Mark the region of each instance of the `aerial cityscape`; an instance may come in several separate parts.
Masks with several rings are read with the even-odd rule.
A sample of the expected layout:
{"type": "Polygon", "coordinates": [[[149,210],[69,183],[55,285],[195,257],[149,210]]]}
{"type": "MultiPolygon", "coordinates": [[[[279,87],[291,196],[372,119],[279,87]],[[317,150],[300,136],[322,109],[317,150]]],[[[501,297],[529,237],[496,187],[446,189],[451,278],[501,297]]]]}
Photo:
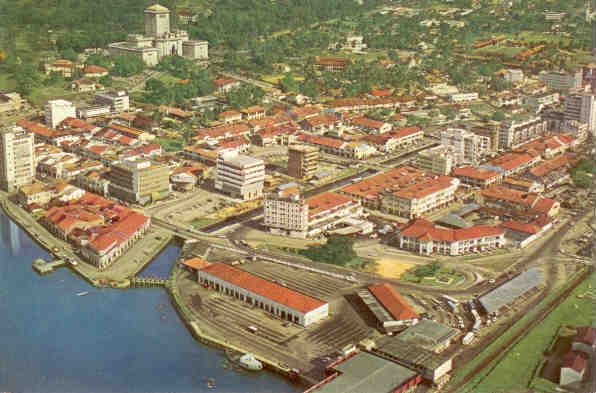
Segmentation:
{"type": "Polygon", "coordinates": [[[106,0],[39,3],[0,1],[0,309],[6,320],[0,327],[0,392],[97,392],[407,393],[590,392],[595,390],[594,192],[596,116],[596,68],[593,38],[595,12],[591,1],[513,0],[106,0]]]}

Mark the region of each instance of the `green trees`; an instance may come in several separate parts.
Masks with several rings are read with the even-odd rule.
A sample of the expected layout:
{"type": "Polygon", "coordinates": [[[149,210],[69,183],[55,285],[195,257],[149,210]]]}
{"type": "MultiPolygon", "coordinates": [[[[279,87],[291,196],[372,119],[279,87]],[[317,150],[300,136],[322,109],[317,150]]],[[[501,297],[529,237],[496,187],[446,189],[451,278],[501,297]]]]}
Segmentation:
{"type": "Polygon", "coordinates": [[[291,92],[295,93],[299,91],[300,87],[299,83],[296,81],[292,75],[288,73],[279,82],[283,91],[287,93],[291,92]]]}
{"type": "Polygon", "coordinates": [[[126,77],[134,75],[144,70],[145,65],[143,61],[139,58],[135,56],[131,55],[124,55],[122,56],[115,56],[113,59],[114,65],[112,69],[112,72],[114,75],[126,77]]]}
{"type": "Polygon", "coordinates": [[[265,93],[264,90],[259,87],[252,85],[244,84],[239,87],[232,90],[227,94],[227,99],[229,103],[233,108],[238,109],[244,108],[251,105],[260,104],[265,93]]]}
{"type": "Polygon", "coordinates": [[[492,116],[492,120],[499,121],[504,121],[505,119],[505,113],[502,111],[495,111],[492,116]]]}
{"type": "Polygon", "coordinates": [[[34,89],[41,86],[43,82],[42,76],[38,70],[31,64],[23,64],[16,69],[15,75],[15,79],[17,83],[17,89],[21,94],[26,95],[30,93],[34,89]]]}
{"type": "Polygon", "coordinates": [[[214,89],[210,74],[205,70],[194,70],[187,76],[189,80],[188,83],[182,84],[177,83],[170,85],[158,79],[152,78],[145,83],[145,93],[142,98],[148,102],[156,104],[171,104],[180,106],[188,99],[193,97],[205,95],[212,93],[214,89]]]}
{"type": "Polygon", "coordinates": [[[299,252],[302,255],[313,260],[338,265],[346,265],[358,257],[353,248],[354,241],[349,237],[345,236],[332,236],[327,239],[327,244],[313,246],[299,252]]]}

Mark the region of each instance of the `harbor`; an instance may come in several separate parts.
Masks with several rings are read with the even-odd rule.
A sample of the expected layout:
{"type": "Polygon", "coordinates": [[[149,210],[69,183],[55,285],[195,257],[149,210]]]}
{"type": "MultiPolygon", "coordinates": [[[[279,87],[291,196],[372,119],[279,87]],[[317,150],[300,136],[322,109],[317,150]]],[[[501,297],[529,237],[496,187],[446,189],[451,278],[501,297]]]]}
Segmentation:
{"type": "Polygon", "coordinates": [[[227,367],[227,359],[223,352],[210,346],[198,345],[179,318],[166,291],[143,288],[126,291],[116,291],[88,285],[73,274],[69,265],[54,270],[52,274],[42,276],[32,272],[31,261],[40,258],[48,262],[49,255],[13,221],[0,211],[2,241],[3,246],[0,250],[0,294],[9,293],[23,300],[16,302],[0,302],[0,312],[11,316],[11,323],[0,326],[0,345],[10,356],[5,367],[0,368],[0,385],[8,391],[60,391],[97,392],[125,391],[132,386],[141,391],[201,392],[224,391],[240,391],[248,384],[260,386],[260,390],[293,393],[302,390],[283,379],[266,371],[254,374],[227,367]],[[122,348],[135,348],[133,357],[124,356],[122,348]],[[56,348],[60,348],[60,362],[55,362],[56,348]]]}

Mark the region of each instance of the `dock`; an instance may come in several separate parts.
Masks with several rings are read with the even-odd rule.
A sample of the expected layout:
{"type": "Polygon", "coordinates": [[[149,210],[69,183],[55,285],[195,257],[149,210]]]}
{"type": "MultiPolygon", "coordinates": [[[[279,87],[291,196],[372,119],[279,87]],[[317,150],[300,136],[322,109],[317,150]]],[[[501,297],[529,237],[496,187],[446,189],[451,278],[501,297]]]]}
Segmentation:
{"type": "Polygon", "coordinates": [[[68,263],[61,259],[56,260],[48,262],[41,258],[36,258],[32,263],[32,267],[38,274],[43,275],[48,274],[52,272],[57,268],[64,266],[68,263]]]}

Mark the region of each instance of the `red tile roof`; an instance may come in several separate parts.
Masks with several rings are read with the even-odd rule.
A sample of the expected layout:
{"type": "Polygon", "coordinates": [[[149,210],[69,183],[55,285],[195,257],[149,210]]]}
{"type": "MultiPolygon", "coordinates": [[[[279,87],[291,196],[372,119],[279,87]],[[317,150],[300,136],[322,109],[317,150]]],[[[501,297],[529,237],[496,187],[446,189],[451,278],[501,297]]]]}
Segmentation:
{"type": "Polygon", "coordinates": [[[337,139],[321,136],[301,134],[300,139],[307,143],[316,145],[320,146],[324,146],[337,149],[342,149],[346,143],[344,141],[337,139]]]}
{"type": "Polygon", "coordinates": [[[530,222],[528,223],[516,220],[509,220],[500,224],[501,227],[507,229],[519,232],[530,234],[535,234],[540,232],[544,228],[537,222],[530,222]]]}
{"type": "Polygon", "coordinates": [[[499,172],[485,169],[483,168],[477,168],[470,166],[464,166],[466,167],[455,168],[452,173],[457,177],[464,177],[481,180],[486,180],[498,177],[502,175],[499,172]]]}
{"type": "Polygon", "coordinates": [[[105,68],[100,66],[92,65],[87,65],[83,70],[83,71],[85,74],[92,73],[104,73],[108,72],[108,69],[105,68]]]}
{"type": "Polygon", "coordinates": [[[29,120],[21,119],[16,122],[16,125],[20,126],[28,131],[40,136],[45,137],[52,137],[57,134],[56,130],[51,129],[40,124],[29,120]]]}
{"type": "Polygon", "coordinates": [[[563,368],[570,368],[579,373],[583,372],[586,367],[586,358],[584,354],[580,352],[576,351],[570,351],[563,357],[563,362],[561,366],[563,368]]]}
{"type": "Polygon", "coordinates": [[[464,240],[468,240],[491,236],[496,236],[504,234],[503,230],[497,227],[485,225],[479,225],[468,228],[454,229],[450,229],[438,227],[433,223],[427,220],[421,219],[416,219],[409,223],[407,227],[400,232],[401,236],[411,237],[428,241],[432,240],[452,242],[464,240]]]}
{"type": "Polygon", "coordinates": [[[221,263],[215,263],[200,270],[216,277],[238,287],[243,288],[253,293],[264,297],[292,309],[303,313],[307,313],[327,304],[319,300],[305,295],[247,272],[243,270],[221,263]]]}
{"type": "Polygon", "coordinates": [[[200,270],[206,267],[211,265],[211,263],[201,258],[195,257],[186,260],[182,262],[182,264],[195,270],[200,270]]]}
{"type": "Polygon", "coordinates": [[[542,177],[547,175],[556,170],[572,164],[575,160],[570,156],[566,154],[562,154],[555,157],[549,160],[544,161],[529,170],[531,174],[537,177],[542,177]]]}
{"type": "Polygon", "coordinates": [[[354,201],[353,199],[344,195],[332,192],[326,192],[309,198],[305,201],[308,205],[309,209],[309,216],[313,216],[322,212],[328,211],[332,209],[336,208],[340,206],[354,201]]]}
{"type": "Polygon", "coordinates": [[[379,129],[383,127],[385,123],[381,121],[376,120],[362,116],[363,117],[357,117],[351,120],[352,124],[357,126],[366,128],[371,129],[379,129]]]}
{"type": "Polygon", "coordinates": [[[489,162],[490,165],[502,168],[503,170],[508,171],[529,163],[530,162],[535,159],[535,155],[531,154],[531,152],[517,153],[513,152],[511,153],[507,153],[489,162]]]}
{"type": "Polygon", "coordinates": [[[218,87],[223,87],[223,86],[235,83],[239,83],[240,81],[230,78],[219,78],[214,80],[213,81],[214,85],[215,85],[218,87]]]}
{"type": "Polygon", "coordinates": [[[394,319],[398,321],[401,320],[418,319],[420,317],[403,298],[391,285],[384,283],[369,286],[368,289],[382,306],[392,315],[394,319]]]}

